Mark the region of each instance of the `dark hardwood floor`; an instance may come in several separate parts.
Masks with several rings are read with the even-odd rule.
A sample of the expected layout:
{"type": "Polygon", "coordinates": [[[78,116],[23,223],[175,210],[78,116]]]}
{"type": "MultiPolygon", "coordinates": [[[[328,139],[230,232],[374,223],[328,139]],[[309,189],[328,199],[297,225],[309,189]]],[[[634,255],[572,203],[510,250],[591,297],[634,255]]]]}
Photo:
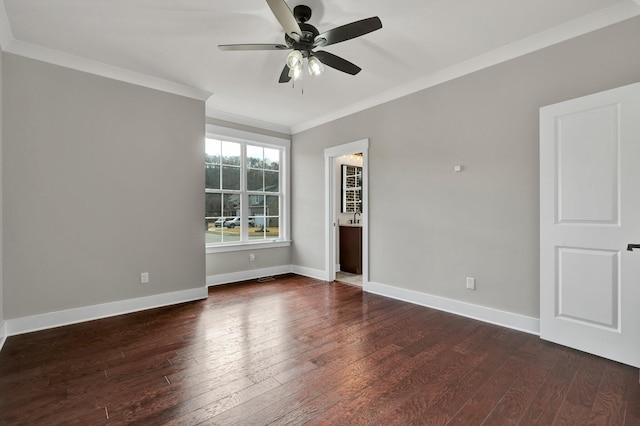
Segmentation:
{"type": "Polygon", "coordinates": [[[356,287],[290,275],[265,283],[244,283],[210,288],[208,300],[83,323],[9,338],[0,354],[0,424],[92,424],[258,425],[311,424],[334,425],[512,425],[640,425],[640,389],[637,369],[545,342],[536,336],[365,293],[356,287]]]}

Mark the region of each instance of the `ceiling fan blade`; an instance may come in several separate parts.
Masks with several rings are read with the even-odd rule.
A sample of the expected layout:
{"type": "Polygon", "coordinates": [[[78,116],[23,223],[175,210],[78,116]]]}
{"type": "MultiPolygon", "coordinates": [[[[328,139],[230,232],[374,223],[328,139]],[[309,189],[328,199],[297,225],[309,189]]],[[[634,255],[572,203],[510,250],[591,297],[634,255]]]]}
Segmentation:
{"type": "Polygon", "coordinates": [[[276,18],[287,34],[296,41],[300,41],[302,31],[297,21],[292,12],[284,0],[266,0],[268,5],[276,18]]]}
{"type": "Polygon", "coordinates": [[[228,45],[218,45],[219,49],[225,51],[242,51],[265,50],[285,50],[290,48],[286,45],[278,44],[230,44],[228,45]]]}
{"type": "Polygon", "coordinates": [[[347,24],[327,31],[315,37],[314,42],[314,46],[319,47],[325,46],[341,42],[358,37],[382,28],[381,21],[377,16],[369,18],[347,24]]]}
{"type": "Polygon", "coordinates": [[[291,77],[289,75],[289,67],[285,64],[284,68],[281,74],[279,79],[279,83],[286,83],[290,81],[291,79],[291,77]]]}
{"type": "Polygon", "coordinates": [[[317,51],[319,52],[314,52],[314,56],[318,58],[322,63],[328,66],[343,72],[353,75],[355,75],[361,71],[361,68],[350,62],[340,57],[325,51],[317,51]]]}

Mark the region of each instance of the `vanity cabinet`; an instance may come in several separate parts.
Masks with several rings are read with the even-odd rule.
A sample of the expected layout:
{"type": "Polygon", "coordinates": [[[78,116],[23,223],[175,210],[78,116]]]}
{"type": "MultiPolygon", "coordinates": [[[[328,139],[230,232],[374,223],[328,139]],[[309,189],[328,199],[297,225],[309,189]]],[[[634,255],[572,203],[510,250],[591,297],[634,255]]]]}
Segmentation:
{"type": "Polygon", "coordinates": [[[362,227],[358,226],[339,226],[339,251],[340,267],[341,271],[357,274],[362,274],[362,227]]]}

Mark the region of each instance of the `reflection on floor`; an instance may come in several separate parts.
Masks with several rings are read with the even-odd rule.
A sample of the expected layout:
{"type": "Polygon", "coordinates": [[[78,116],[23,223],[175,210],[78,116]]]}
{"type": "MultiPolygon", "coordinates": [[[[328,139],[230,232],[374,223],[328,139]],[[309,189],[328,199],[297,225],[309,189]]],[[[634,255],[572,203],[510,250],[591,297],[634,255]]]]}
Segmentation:
{"type": "Polygon", "coordinates": [[[339,281],[345,283],[362,287],[362,275],[358,275],[350,273],[340,271],[336,271],[336,281],[339,281]]]}

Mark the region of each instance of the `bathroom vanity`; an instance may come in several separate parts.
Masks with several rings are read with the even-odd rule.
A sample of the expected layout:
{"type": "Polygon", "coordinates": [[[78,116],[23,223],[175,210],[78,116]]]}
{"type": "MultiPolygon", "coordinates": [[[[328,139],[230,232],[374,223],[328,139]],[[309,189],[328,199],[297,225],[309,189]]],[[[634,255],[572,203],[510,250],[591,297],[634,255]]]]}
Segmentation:
{"type": "Polygon", "coordinates": [[[357,274],[362,274],[362,227],[359,225],[339,225],[339,258],[341,271],[357,274]]]}

